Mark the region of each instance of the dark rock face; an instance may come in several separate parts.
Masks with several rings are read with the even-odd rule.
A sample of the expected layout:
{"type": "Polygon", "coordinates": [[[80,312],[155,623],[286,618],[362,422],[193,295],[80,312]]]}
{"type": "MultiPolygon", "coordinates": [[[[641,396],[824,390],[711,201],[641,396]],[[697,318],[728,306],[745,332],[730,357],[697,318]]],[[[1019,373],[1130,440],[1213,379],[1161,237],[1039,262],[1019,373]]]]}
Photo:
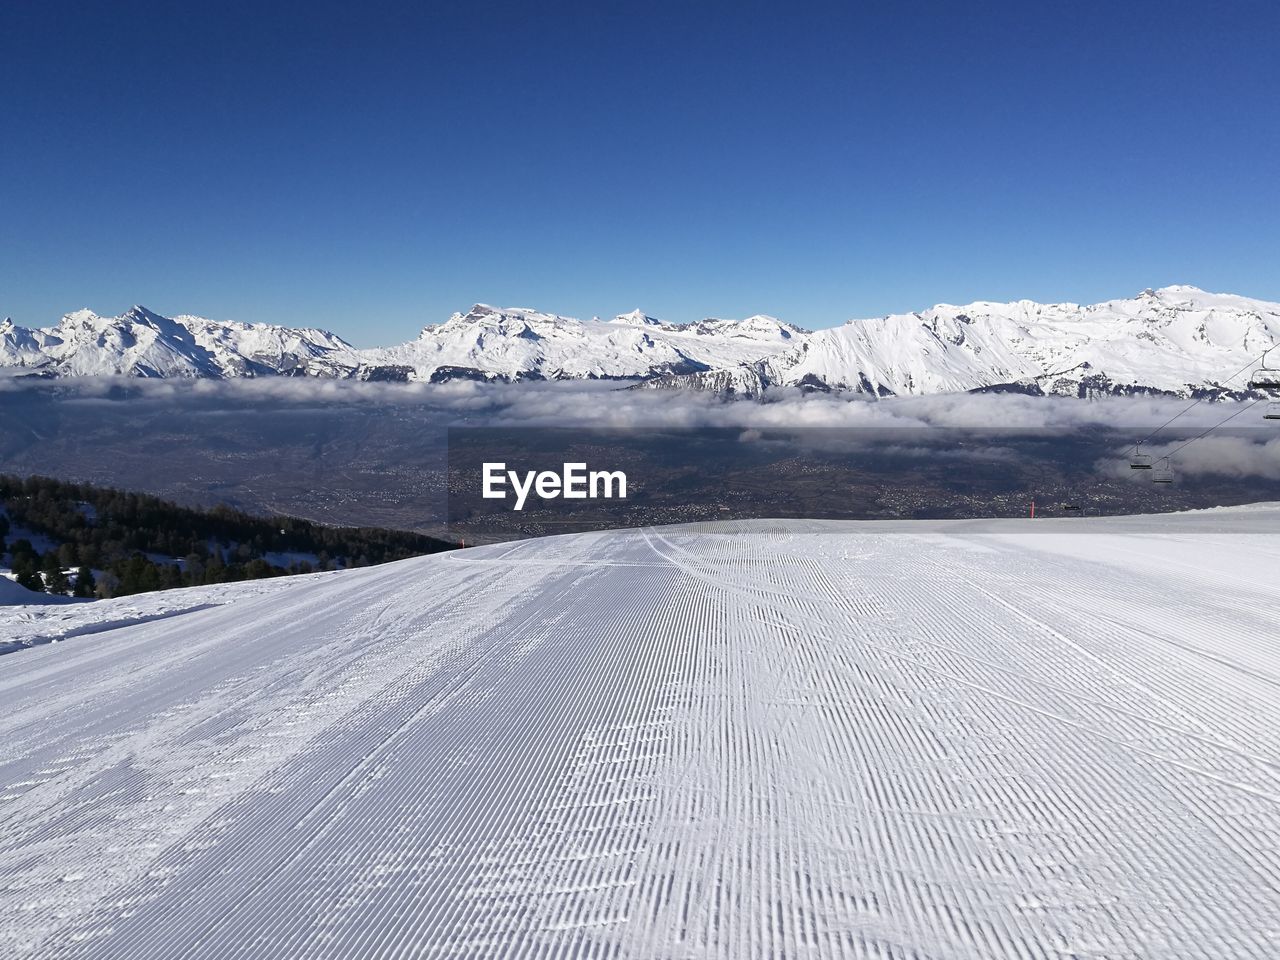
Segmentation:
{"type": "Polygon", "coordinates": [[[458,381],[493,382],[504,378],[493,377],[478,368],[454,366],[441,366],[434,370],[429,378],[429,382],[437,384],[458,381]]]}
{"type": "Polygon", "coordinates": [[[813,374],[807,374],[794,385],[806,393],[810,392],[833,393],[833,388],[822,379],[813,374]]]}
{"type": "Polygon", "coordinates": [[[684,375],[705,372],[712,370],[710,365],[683,356],[680,360],[653,368],[653,374],[684,375]]]}
{"type": "Polygon", "coordinates": [[[357,378],[362,381],[369,382],[409,382],[414,372],[414,368],[406,365],[379,365],[360,368],[357,378]]]}
{"type": "Polygon", "coordinates": [[[490,383],[509,383],[546,381],[548,378],[538,371],[533,370],[517,372],[513,375],[494,374],[472,367],[446,365],[436,368],[432,373],[428,382],[435,384],[447,383],[457,381],[466,381],[490,383]]]}
{"type": "Polygon", "coordinates": [[[1045,392],[1038,382],[1032,381],[1020,381],[990,385],[968,391],[972,394],[1019,394],[1031,396],[1046,396],[1045,392]]]}

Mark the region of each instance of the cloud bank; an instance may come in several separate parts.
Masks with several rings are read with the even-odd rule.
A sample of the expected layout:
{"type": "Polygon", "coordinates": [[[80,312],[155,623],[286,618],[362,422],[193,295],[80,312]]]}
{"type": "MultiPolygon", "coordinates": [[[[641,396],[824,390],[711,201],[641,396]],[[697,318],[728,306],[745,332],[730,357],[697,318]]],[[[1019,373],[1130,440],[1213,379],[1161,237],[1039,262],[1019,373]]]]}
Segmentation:
{"type": "MultiPolygon", "coordinates": [[[[1007,394],[959,394],[881,399],[783,390],[775,391],[766,402],[727,400],[704,392],[628,389],[616,383],[580,381],[491,384],[464,381],[446,384],[366,383],[326,379],[154,380],[106,377],[40,382],[0,379],[0,407],[21,391],[39,391],[73,404],[111,404],[124,402],[172,411],[174,415],[283,414],[331,409],[362,409],[411,414],[434,427],[468,426],[698,429],[707,427],[742,428],[745,440],[759,439],[761,431],[812,428],[847,432],[850,443],[867,442],[878,431],[920,431],[919,440],[935,449],[964,435],[1035,430],[1061,435],[1112,432],[1137,441],[1179,414],[1178,419],[1143,448],[1154,456],[1174,455],[1176,468],[1184,475],[1210,474],[1280,478],[1280,424],[1247,413],[1231,421],[1229,433],[1213,434],[1178,450],[1185,439],[1219,422],[1240,408],[1234,403],[1203,403],[1188,410],[1188,401],[1161,397],[1081,399],[1007,394]]],[[[1127,470],[1128,449],[1117,445],[1114,460],[1099,461],[1097,469],[1105,475],[1127,470]]],[[[995,448],[951,452],[951,456],[1000,456],[995,448]]]]}

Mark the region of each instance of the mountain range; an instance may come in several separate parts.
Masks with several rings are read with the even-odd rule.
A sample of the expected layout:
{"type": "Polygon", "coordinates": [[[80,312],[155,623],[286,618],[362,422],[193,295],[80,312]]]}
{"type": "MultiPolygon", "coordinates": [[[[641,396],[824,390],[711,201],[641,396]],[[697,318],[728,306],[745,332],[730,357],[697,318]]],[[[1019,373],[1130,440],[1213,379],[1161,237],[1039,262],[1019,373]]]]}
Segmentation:
{"type": "Polygon", "coordinates": [[[987,391],[1084,396],[1111,394],[1243,395],[1246,372],[1265,350],[1280,342],[1280,304],[1178,285],[1091,305],[980,301],[960,306],[943,304],[918,312],[851,321],[834,328],[809,331],[769,316],[668,323],[636,311],[606,320],[579,320],[524,308],[496,308],[481,304],[422,330],[417,339],[396,346],[359,349],[326,330],[212,320],[193,316],[164,317],[138,305],[119,317],[102,317],[86,309],[67,314],[54,326],[30,330],[5,319],[0,325],[0,375],[48,377],[115,375],[150,378],[229,378],[279,376],[429,382],[606,379],[642,389],[701,389],[734,396],[756,396],[778,387],[844,391],[881,396],[987,391]]]}

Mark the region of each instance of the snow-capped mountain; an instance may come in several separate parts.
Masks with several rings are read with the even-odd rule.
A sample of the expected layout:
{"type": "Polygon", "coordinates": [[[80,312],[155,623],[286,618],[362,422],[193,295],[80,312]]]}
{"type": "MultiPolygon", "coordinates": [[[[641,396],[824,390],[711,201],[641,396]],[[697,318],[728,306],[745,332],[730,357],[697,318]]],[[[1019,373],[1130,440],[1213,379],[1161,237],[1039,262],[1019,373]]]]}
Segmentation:
{"type": "Polygon", "coordinates": [[[465,314],[454,314],[444,324],[426,327],[417,340],[395,347],[364,351],[367,366],[412,370],[412,379],[441,380],[463,377],[510,380],[543,379],[638,379],[729,368],[780,355],[808,335],[806,331],[770,317],[758,316],[741,321],[707,320],[692,324],[669,324],[636,311],[608,320],[582,321],[523,308],[499,309],[478,303],[465,314]]]}
{"type": "Polygon", "coordinates": [[[977,302],[962,306],[940,305],[920,313],[892,315],[874,320],[854,320],[840,327],[811,333],[795,350],[765,365],[771,383],[823,386],[879,394],[923,394],[986,389],[1006,385],[1032,392],[1076,394],[1160,391],[1183,394],[1243,390],[1245,376],[1231,377],[1250,366],[1263,351],[1280,341],[1280,305],[1233,295],[1212,294],[1190,286],[1171,286],[1134,297],[1091,305],[977,302]]]}
{"type": "Polygon", "coordinates": [[[422,330],[418,339],[393,347],[357,349],[324,330],[217,321],[189,316],[166,318],[138,306],[120,317],[104,318],[86,310],[66,315],[56,326],[34,330],[0,322],[0,366],[11,373],[56,376],[119,374],[144,377],[246,377],[272,375],[441,382],[451,380],[617,379],[660,388],[709,390],[727,395],[756,396],[777,386],[841,390],[883,396],[997,389],[1076,395],[1147,392],[1228,394],[1243,391],[1243,374],[1265,349],[1280,342],[1280,304],[1179,285],[1093,305],[981,302],[849,322],[839,327],[811,332],[768,316],[674,324],[635,311],[608,319],[579,320],[524,308],[496,308],[481,304],[422,330]]]}
{"type": "Polygon", "coordinates": [[[0,322],[0,366],[47,376],[123,375],[150,378],[231,378],[306,372],[314,375],[347,376],[360,364],[354,348],[335,335],[321,330],[210,320],[189,316],[166,318],[138,305],[119,317],[102,317],[87,309],[67,314],[54,326],[33,331],[7,321],[0,322]]]}
{"type": "Polygon", "coordinates": [[[733,367],[709,370],[683,374],[668,374],[651,377],[635,384],[631,389],[684,390],[694,390],[711,392],[725,397],[758,399],[768,391],[770,382],[764,371],[765,363],[759,362],[752,364],[743,364],[733,367]]]}

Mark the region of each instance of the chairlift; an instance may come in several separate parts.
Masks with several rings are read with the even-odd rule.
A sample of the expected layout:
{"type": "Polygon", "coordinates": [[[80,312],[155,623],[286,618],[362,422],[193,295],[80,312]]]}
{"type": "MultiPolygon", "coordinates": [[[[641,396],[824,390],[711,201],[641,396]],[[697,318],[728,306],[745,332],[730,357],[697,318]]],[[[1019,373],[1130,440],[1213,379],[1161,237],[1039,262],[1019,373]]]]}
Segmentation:
{"type": "Polygon", "coordinates": [[[1152,456],[1140,452],[1141,440],[1134,447],[1134,453],[1131,459],[1130,465],[1132,470],[1152,470],[1152,456]]]}
{"type": "Polygon", "coordinates": [[[1271,392],[1280,390],[1280,368],[1267,366],[1267,357],[1271,349],[1263,354],[1261,366],[1253,371],[1247,386],[1249,390],[1257,390],[1271,392]]]}
{"type": "Polygon", "coordinates": [[[1152,481],[1155,483],[1172,483],[1174,479],[1174,472],[1170,461],[1167,457],[1160,460],[1153,470],[1152,481]]]}
{"type": "Polygon", "coordinates": [[[1263,419],[1270,420],[1280,420],[1280,401],[1272,401],[1268,403],[1263,419]]]}

